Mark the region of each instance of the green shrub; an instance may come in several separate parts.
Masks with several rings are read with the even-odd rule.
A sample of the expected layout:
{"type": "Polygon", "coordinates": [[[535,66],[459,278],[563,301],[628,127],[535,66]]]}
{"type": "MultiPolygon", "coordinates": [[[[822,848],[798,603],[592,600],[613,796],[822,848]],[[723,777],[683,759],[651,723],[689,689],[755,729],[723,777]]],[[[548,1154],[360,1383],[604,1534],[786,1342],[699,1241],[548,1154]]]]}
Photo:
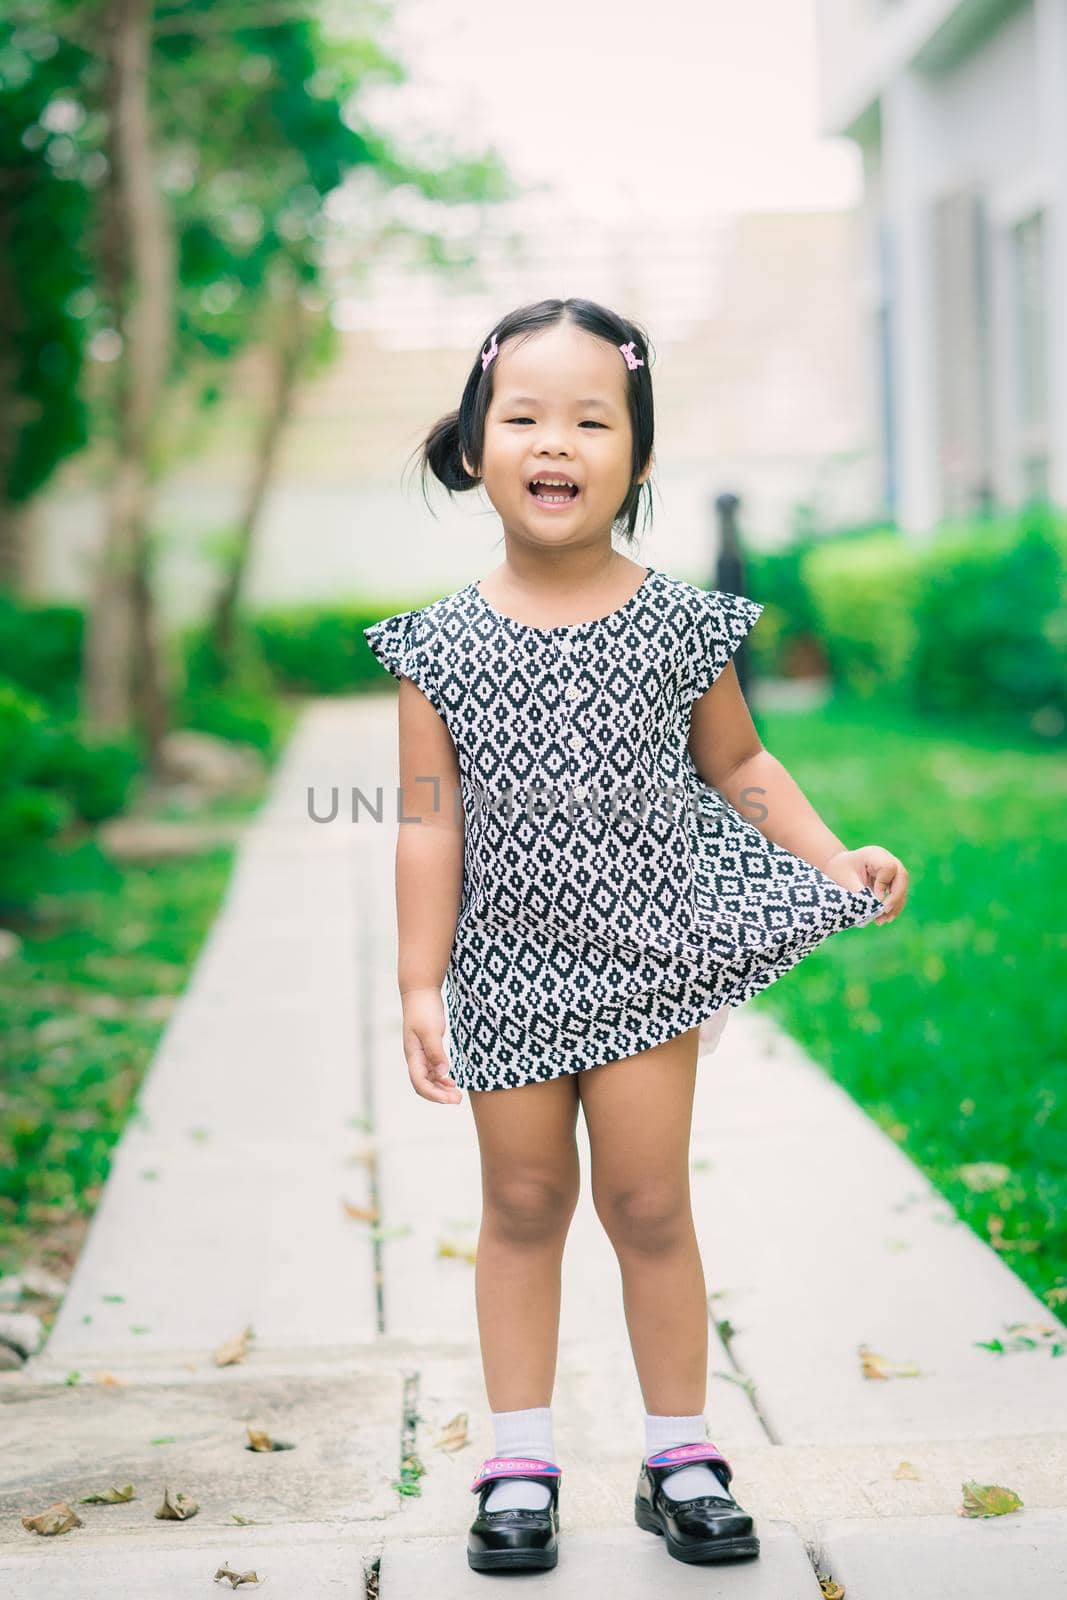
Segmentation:
{"type": "Polygon", "coordinates": [[[73,712],[77,703],[84,624],[83,612],[75,606],[26,604],[9,593],[0,593],[0,674],[34,696],[49,704],[73,712]]]}
{"type": "Polygon", "coordinates": [[[278,702],[271,696],[239,688],[214,690],[207,688],[185,694],[175,709],[175,725],[207,733],[224,740],[250,745],[270,756],[277,752],[283,731],[288,725],[288,719],[279,715],[278,702]]]}
{"type": "Polygon", "coordinates": [[[388,683],[365,639],[362,630],[383,616],[419,602],[409,601],[378,609],[355,601],[336,605],[301,604],[267,609],[241,618],[235,632],[234,665],[231,670],[217,660],[207,627],[199,624],[184,631],[182,648],[189,690],[239,686],[266,695],[276,691],[298,694],[346,694],[388,683]]]}
{"type": "Polygon", "coordinates": [[[179,672],[184,682],[173,707],[175,725],[211,734],[216,737],[253,746],[270,757],[277,753],[291,723],[289,712],[280,704],[271,674],[254,631],[242,620],[235,629],[231,658],[225,661],[219,657],[210,628],[203,624],[188,626],[178,637],[179,672]]]}
{"type": "Polygon", "coordinates": [[[958,714],[985,708],[1010,714],[1067,713],[1067,563],[1063,546],[1044,514],[1030,513],[1020,525],[993,526],[981,539],[970,529],[948,529],[924,555],[922,591],[917,609],[918,637],[915,660],[916,702],[925,707],[958,714]]]}
{"type": "Polygon", "coordinates": [[[830,670],[830,657],[824,619],[820,616],[804,567],[814,550],[834,549],[892,531],[881,525],[840,530],[825,535],[806,535],[777,550],[746,552],[747,592],[766,607],[750,643],[757,671],[782,676],[810,673],[813,669],[830,670]]]}
{"type": "Polygon", "coordinates": [[[917,639],[917,610],[921,583],[920,562],[912,544],[887,530],[846,546],[835,544],[809,549],[802,562],[802,577],[811,599],[818,635],[824,641],[832,678],[862,697],[892,689],[906,695],[911,688],[917,639]]]}
{"type": "Polygon", "coordinates": [[[1015,515],[967,523],[946,523],[923,539],[881,528],[855,537],[808,541],[794,550],[756,557],[750,564],[749,590],[771,609],[788,610],[788,623],[774,621],[775,668],[757,654],[761,669],[788,671],[786,646],[808,635],[823,654],[836,686],[861,698],[874,697],[925,713],[1013,719],[1043,737],[1060,737],[1067,726],[1067,522],[1037,505],[1015,515]]]}
{"type": "Polygon", "coordinates": [[[132,784],[143,763],[137,742],[133,739],[96,738],[87,734],[73,722],[49,723],[42,731],[39,749],[34,761],[33,772],[35,785],[63,793],[70,801],[74,814],[86,823],[97,823],[120,812],[125,807],[132,784]]]}
{"type": "Polygon", "coordinates": [[[0,908],[23,907],[48,879],[48,842],[67,822],[74,811],[68,799],[35,785],[34,767],[45,745],[48,709],[10,681],[0,680],[0,908]]]}
{"type": "Polygon", "coordinates": [[[306,605],[260,612],[252,620],[252,626],[275,683],[293,691],[331,694],[352,692],[360,677],[368,678],[367,662],[372,657],[360,630],[375,619],[354,606],[322,607],[306,605]]]}

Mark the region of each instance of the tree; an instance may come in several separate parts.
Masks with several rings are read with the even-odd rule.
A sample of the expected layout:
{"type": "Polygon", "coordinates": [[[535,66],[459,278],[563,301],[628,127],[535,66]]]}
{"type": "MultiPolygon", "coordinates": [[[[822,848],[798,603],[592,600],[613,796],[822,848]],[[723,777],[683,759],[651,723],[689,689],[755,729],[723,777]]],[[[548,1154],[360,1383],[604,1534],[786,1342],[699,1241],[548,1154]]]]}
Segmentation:
{"type": "Polygon", "coordinates": [[[94,64],[88,52],[41,27],[0,22],[0,582],[18,593],[25,578],[24,511],[63,459],[80,449],[88,437],[88,415],[80,384],[92,297],[92,265],[87,247],[93,185],[102,175],[94,159],[96,136],[84,101],[94,64]]]}
{"type": "MultiPolygon", "coordinates": [[[[358,97],[367,85],[403,81],[404,69],[370,36],[391,8],[364,3],[345,36],[327,36],[319,22],[326,0],[298,0],[252,7],[239,0],[21,0],[18,31],[37,40],[37,65],[61,51],[79,86],[71,108],[42,77],[34,104],[16,106],[16,134],[0,150],[15,175],[39,149],[52,172],[66,164],[78,178],[66,209],[55,206],[51,256],[77,263],[79,288],[47,299],[47,313],[67,330],[73,353],[98,352],[88,406],[75,381],[67,434],[50,432],[55,410],[41,419],[50,444],[36,473],[18,479],[13,464],[32,442],[17,404],[7,407],[7,436],[0,421],[0,498],[23,480],[25,498],[44,484],[57,461],[90,434],[111,453],[104,546],[94,580],[83,670],[83,702],[91,724],[112,730],[135,722],[153,767],[168,718],[155,615],[151,536],[153,485],[172,457],[179,402],[200,391],[204,404],[221,393],[233,357],[253,343],[263,347],[270,376],[245,507],[215,605],[215,635],[225,651],[278,446],[300,374],[329,345],[328,201],[354,170],[363,167],[384,190],[410,184],[436,205],[505,198],[511,191],[495,152],[427,167],[411,161],[363,118],[358,97]],[[57,116],[78,121],[77,164],[32,131],[58,124],[57,116]]],[[[40,375],[0,359],[0,387],[18,393],[40,375]]],[[[429,222],[422,238],[428,257],[448,266],[448,250],[429,222]]],[[[24,260],[47,234],[31,222],[24,260]]],[[[0,69],[0,99],[8,92],[5,55],[0,69]]]]}

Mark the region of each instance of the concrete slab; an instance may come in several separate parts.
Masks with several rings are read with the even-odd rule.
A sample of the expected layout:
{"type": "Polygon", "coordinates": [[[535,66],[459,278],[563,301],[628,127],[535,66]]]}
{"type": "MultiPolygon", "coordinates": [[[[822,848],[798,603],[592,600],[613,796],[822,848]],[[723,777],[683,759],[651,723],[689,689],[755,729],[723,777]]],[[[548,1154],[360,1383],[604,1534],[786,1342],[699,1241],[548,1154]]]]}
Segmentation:
{"type": "Polygon", "coordinates": [[[195,1521],[178,1528],[154,1518],[167,1484],[197,1500],[196,1533],[231,1536],[237,1514],[264,1526],[387,1519],[395,1513],[403,1378],[395,1363],[347,1365],[338,1361],[318,1372],[258,1370],[254,1356],[241,1368],[189,1370],[184,1379],[150,1384],[129,1383],[120,1364],[111,1372],[112,1383],[86,1381],[75,1386],[37,1384],[1,1394],[4,1449],[0,1458],[0,1551],[18,1554],[31,1543],[70,1547],[124,1536],[179,1535],[195,1521]],[[32,1535],[21,1525],[22,1514],[35,1514],[61,1499],[74,1506],[86,1526],[52,1538],[32,1535]],[[132,1484],[137,1498],[115,1505],[80,1505],[83,1496],[132,1484]],[[257,1452],[248,1448],[247,1425],[263,1428],[292,1449],[257,1452]]]}
{"type": "Polygon", "coordinates": [[[239,1586],[245,1594],[259,1593],[262,1585],[274,1600],[306,1600],[309,1595],[337,1596],[337,1600],[365,1600],[365,1572],[377,1556],[381,1540],[374,1526],[348,1522],[256,1528],[233,1526],[208,1533],[193,1522],[156,1524],[152,1532],[134,1537],[103,1535],[87,1526],[64,1535],[44,1538],[21,1531],[29,1547],[17,1553],[0,1554],[0,1591],[16,1600],[108,1600],[135,1595],[138,1600],[174,1600],[178,1597],[232,1591],[226,1582],[213,1583],[214,1574],[224,1564],[237,1571],[255,1571],[260,1583],[239,1586]]]}
{"type": "MultiPolygon", "coordinates": [[[[757,1561],[688,1565],[669,1557],[660,1538],[636,1527],[593,1533],[569,1528],[561,1503],[560,1555],[557,1567],[549,1572],[512,1574],[511,1581],[521,1578],[523,1591],[563,1595],[612,1596],[612,1600],[634,1600],[668,1592],[672,1595],[700,1595],[706,1600],[819,1600],[820,1588],[802,1545],[790,1528],[769,1526],[761,1532],[761,1554],[757,1561]]],[[[460,1600],[483,1595],[493,1576],[470,1570],[466,1555],[466,1528],[473,1514],[474,1498],[471,1494],[471,1513],[451,1539],[396,1540],[390,1533],[382,1551],[379,1584],[380,1600],[423,1600],[431,1593],[438,1600],[460,1600]]]]}
{"type": "Polygon", "coordinates": [[[365,1207],[371,1199],[365,1153],[367,1041],[363,1015],[359,894],[367,836],[345,827],[315,828],[306,815],[305,777],[329,763],[354,780],[363,757],[351,739],[352,713],[319,706],[303,720],[283,759],[267,804],[242,836],[224,906],[199,955],[189,985],[163,1033],[123,1138],[114,1153],[109,1180],[40,1365],[75,1364],[177,1349],[209,1349],[250,1323],[262,1345],[328,1346],[375,1337],[378,1330],[376,1262],[367,1224],[347,1216],[344,1202],[365,1207]]]}
{"type": "Polygon", "coordinates": [[[190,1004],[179,1009],[162,1039],[137,1103],[142,1126],[185,1141],[192,1129],[204,1129],[214,1142],[283,1139],[331,1142],[364,1108],[360,1066],[360,1044],[354,991],[336,1003],[321,1004],[313,992],[279,984],[258,1003],[249,995],[226,1002],[208,1002],[197,987],[189,991],[190,1004]]]}
{"type": "Polygon", "coordinates": [[[1067,1594],[1067,1510],[1025,1510],[1002,1517],[976,1520],[949,1517],[901,1518],[891,1522],[871,1521],[828,1524],[822,1532],[820,1561],[855,1600],[988,1600],[1018,1595],[1047,1600],[1067,1594]]]}
{"type": "Polygon", "coordinates": [[[96,1215],[42,1357],[51,1363],[84,1364],[112,1354],[174,1349],[210,1351],[250,1323],[261,1345],[338,1344],[362,1338],[373,1340],[377,1324],[372,1251],[365,1226],[344,1214],[343,1200],[366,1203],[367,1167],[348,1164],[363,1136],[337,1129],[325,1150],[301,1139],[244,1139],[215,1122],[205,1142],[155,1136],[129,1126],[118,1151],[96,1215]]]}

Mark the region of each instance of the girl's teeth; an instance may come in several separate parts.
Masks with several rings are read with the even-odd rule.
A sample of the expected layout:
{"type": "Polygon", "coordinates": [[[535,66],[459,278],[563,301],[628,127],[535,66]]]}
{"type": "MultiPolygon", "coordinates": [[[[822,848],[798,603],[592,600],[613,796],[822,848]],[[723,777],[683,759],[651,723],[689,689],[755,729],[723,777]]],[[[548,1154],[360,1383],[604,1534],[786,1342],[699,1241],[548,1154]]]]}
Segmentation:
{"type": "Polygon", "coordinates": [[[534,497],[545,503],[551,504],[569,502],[576,498],[576,492],[566,491],[561,486],[548,486],[542,487],[536,484],[531,487],[534,497]]]}

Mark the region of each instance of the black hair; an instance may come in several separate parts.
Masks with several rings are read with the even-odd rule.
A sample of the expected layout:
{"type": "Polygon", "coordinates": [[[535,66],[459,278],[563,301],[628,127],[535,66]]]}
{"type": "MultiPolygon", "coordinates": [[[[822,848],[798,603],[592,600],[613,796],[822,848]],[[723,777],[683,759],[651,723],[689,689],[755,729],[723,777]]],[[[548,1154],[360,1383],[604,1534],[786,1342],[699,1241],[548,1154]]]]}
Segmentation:
{"type": "Polygon", "coordinates": [[[632,354],[644,364],[627,370],[627,396],[632,438],[631,480],[628,492],[612,523],[629,541],[634,538],[642,487],[648,491],[645,510],[645,527],[651,518],[651,473],[643,486],[636,479],[652,455],[654,431],[653,391],[649,367],[649,342],[646,332],[638,324],[591,300],[573,297],[565,299],[547,299],[513,310],[494,326],[469,371],[458,410],[439,418],[416,451],[421,459],[424,496],[427,473],[431,472],[451,493],[478,488],[483,478],[469,475],[463,464],[463,453],[477,472],[481,469],[485,419],[493,394],[494,358],[483,371],[483,353],[487,353],[494,337],[498,348],[515,335],[527,337],[565,320],[617,347],[632,344],[632,354]]]}

